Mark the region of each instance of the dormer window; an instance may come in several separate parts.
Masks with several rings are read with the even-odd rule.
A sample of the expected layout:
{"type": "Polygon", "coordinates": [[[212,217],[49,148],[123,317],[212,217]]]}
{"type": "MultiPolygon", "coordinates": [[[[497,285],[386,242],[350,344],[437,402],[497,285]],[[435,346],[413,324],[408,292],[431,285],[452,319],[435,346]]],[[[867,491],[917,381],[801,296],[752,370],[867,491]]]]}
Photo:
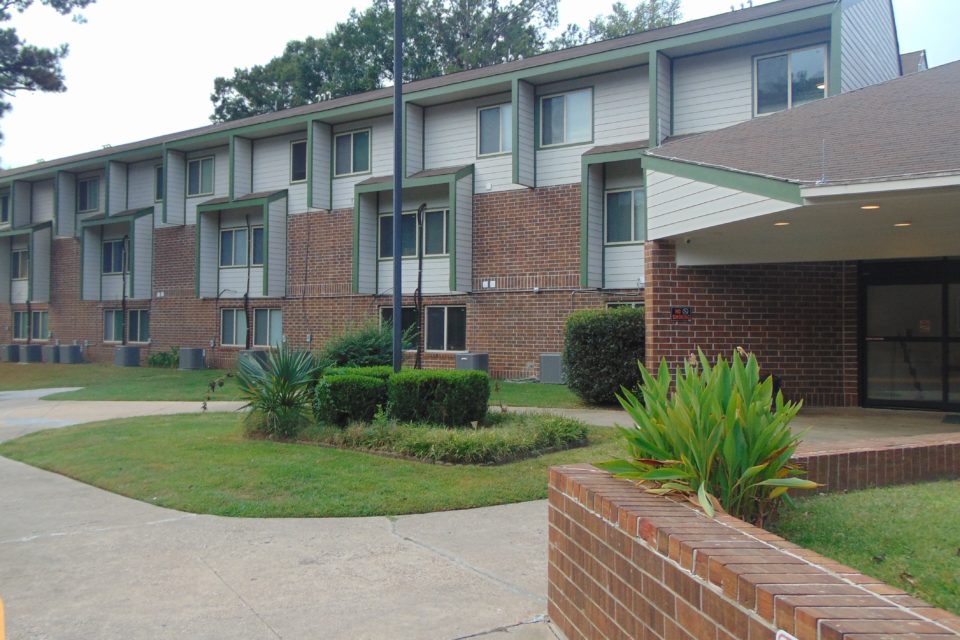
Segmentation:
{"type": "Polygon", "coordinates": [[[794,107],[823,98],[827,95],[826,67],[827,63],[827,54],[825,46],[816,47],[755,58],[755,114],[762,115],[777,112],[794,107]]]}

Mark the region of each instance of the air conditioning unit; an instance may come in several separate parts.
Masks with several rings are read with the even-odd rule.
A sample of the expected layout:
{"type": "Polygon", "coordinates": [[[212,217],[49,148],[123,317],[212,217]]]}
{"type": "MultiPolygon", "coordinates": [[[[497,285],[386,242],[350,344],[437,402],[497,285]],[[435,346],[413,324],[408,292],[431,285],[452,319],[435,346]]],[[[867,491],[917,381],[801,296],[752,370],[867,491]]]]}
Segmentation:
{"type": "Polygon", "coordinates": [[[120,367],[139,367],[140,363],[140,347],[136,346],[118,346],[115,349],[114,365],[120,367]]]}
{"type": "Polygon", "coordinates": [[[201,348],[187,348],[181,347],[178,352],[179,358],[179,369],[186,370],[200,370],[205,368],[205,351],[201,348]]]}
{"type": "Polygon", "coordinates": [[[60,354],[58,345],[44,345],[42,349],[43,362],[50,363],[59,363],[60,361],[59,356],[60,354]]]}
{"type": "Polygon", "coordinates": [[[472,370],[489,372],[488,354],[484,353],[463,353],[456,356],[456,369],[461,370],[472,370]]]}
{"type": "Polygon", "coordinates": [[[0,356],[2,356],[2,361],[7,362],[19,362],[20,350],[19,345],[13,344],[8,345],[3,345],[0,349],[0,356]]]}
{"type": "Polygon", "coordinates": [[[58,347],[59,353],[59,362],[63,364],[79,364],[83,362],[81,348],[79,345],[61,345],[58,347]]]}
{"type": "Polygon", "coordinates": [[[42,345],[30,344],[28,345],[21,345],[20,348],[19,361],[29,363],[38,363],[42,361],[42,345]]]}
{"type": "Polygon", "coordinates": [[[540,382],[546,384],[566,384],[566,376],[561,353],[543,353],[540,357],[540,382]]]}

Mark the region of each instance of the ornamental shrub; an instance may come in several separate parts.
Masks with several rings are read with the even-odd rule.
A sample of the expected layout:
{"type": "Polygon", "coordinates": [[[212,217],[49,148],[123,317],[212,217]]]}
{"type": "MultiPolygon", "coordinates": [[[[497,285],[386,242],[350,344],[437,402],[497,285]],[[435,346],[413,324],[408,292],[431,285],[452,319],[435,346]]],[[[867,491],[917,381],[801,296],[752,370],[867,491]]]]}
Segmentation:
{"type": "Polygon", "coordinates": [[[178,347],[173,347],[168,351],[164,351],[154,352],[149,355],[147,359],[147,364],[149,367],[168,368],[177,368],[179,365],[179,351],[178,347]]]}
{"type": "Polygon", "coordinates": [[[311,352],[290,350],[285,344],[278,349],[268,352],[266,362],[262,364],[258,358],[240,358],[237,377],[243,397],[247,402],[244,408],[250,408],[246,420],[248,433],[257,434],[271,438],[288,439],[295,437],[299,430],[310,423],[311,386],[316,368],[316,362],[311,352]]]}
{"type": "Polygon", "coordinates": [[[573,313],[566,322],[563,357],[568,387],[589,404],[616,404],[616,394],[621,388],[636,389],[640,381],[640,374],[635,363],[644,361],[645,347],[645,326],[643,309],[625,307],[605,310],[586,310],[573,313]]]}
{"type": "Polygon", "coordinates": [[[410,422],[423,422],[456,426],[466,425],[474,421],[479,422],[486,416],[490,393],[489,375],[479,371],[441,370],[404,370],[391,376],[388,381],[388,402],[391,417],[399,421],[410,422]]]}
{"type": "Polygon", "coordinates": [[[786,492],[791,488],[814,489],[818,484],[798,477],[804,472],[789,462],[800,441],[787,426],[803,403],[785,402],[780,391],[773,397],[773,377],[760,380],[759,366],[753,353],[741,359],[741,352],[735,352],[730,363],[720,357],[713,366],[700,351],[699,358],[692,358],[676,373],[674,393],[670,392],[672,380],[666,361],[662,360],[656,377],[639,364],[643,382],[640,398],[625,388],[618,398],[635,423],[632,428],[622,428],[630,458],[596,465],[621,477],[643,481],[651,493],[684,495],[696,502],[711,516],[719,509],[759,525],[774,512],[780,499],[788,499],[786,492]]]}
{"type": "Polygon", "coordinates": [[[345,425],[350,422],[368,422],[372,420],[378,408],[387,405],[387,385],[386,380],[371,376],[351,374],[340,374],[332,375],[328,373],[321,378],[316,385],[314,397],[314,416],[321,422],[333,425],[345,425]]]}
{"type": "Polygon", "coordinates": [[[323,372],[323,376],[346,375],[352,375],[370,377],[376,378],[385,381],[393,374],[393,368],[389,365],[380,365],[378,366],[350,367],[330,367],[323,372]]]}
{"type": "Polygon", "coordinates": [[[362,367],[374,365],[389,365],[392,361],[392,335],[390,327],[386,324],[382,326],[372,320],[361,327],[348,329],[342,334],[333,338],[325,344],[320,356],[320,363],[326,367],[362,367]]]}

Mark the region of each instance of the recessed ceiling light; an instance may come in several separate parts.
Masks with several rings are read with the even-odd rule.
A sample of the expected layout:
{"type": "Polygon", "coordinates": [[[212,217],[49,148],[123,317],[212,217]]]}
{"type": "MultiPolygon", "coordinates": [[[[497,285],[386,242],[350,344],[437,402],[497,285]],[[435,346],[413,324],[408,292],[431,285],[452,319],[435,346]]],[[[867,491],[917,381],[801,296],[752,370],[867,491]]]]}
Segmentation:
{"type": "Polygon", "coordinates": [[[863,210],[876,210],[880,208],[880,205],[876,204],[870,204],[866,205],[862,205],[860,208],[863,210]]]}
{"type": "Polygon", "coordinates": [[[899,228],[910,227],[913,223],[906,221],[902,222],[899,222],[894,224],[893,226],[899,228]]]}
{"type": "Polygon", "coordinates": [[[826,87],[825,83],[820,83],[816,85],[816,88],[820,90],[824,90],[826,87]]]}
{"type": "Polygon", "coordinates": [[[776,226],[778,227],[789,226],[791,223],[788,221],[778,221],[773,223],[775,227],[776,226]]]}

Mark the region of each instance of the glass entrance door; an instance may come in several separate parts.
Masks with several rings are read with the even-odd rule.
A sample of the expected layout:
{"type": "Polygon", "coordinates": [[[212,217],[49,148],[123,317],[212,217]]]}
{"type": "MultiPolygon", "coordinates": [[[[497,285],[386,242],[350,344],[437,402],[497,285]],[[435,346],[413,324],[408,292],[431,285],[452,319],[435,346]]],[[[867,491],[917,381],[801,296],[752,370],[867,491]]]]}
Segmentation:
{"type": "Polygon", "coordinates": [[[862,339],[863,402],[865,406],[910,407],[949,410],[960,407],[960,279],[951,276],[957,263],[949,261],[918,263],[896,263],[885,265],[864,265],[861,287],[863,308],[862,339]]]}

